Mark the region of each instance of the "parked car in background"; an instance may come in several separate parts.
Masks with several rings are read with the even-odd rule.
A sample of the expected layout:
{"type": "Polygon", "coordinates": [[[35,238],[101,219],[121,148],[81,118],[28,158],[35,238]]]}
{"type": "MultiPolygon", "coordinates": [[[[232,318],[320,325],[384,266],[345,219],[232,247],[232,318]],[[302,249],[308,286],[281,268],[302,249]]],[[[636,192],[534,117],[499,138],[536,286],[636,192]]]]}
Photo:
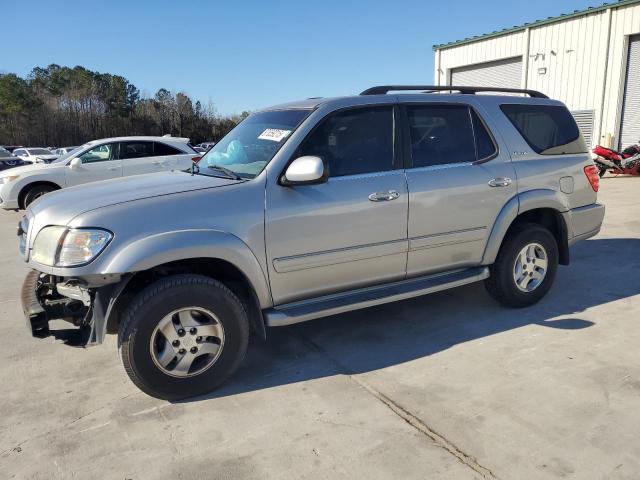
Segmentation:
{"type": "Polygon", "coordinates": [[[79,147],[77,146],[72,146],[70,147],[64,147],[58,148],[53,151],[53,153],[59,156],[65,155],[66,154],[79,147]]]}
{"type": "Polygon", "coordinates": [[[189,139],[172,137],[119,137],[91,141],[62,156],[50,164],[37,164],[14,168],[5,174],[0,174],[0,207],[4,209],[18,209],[27,207],[36,199],[54,190],[81,184],[133,175],[174,170],[185,170],[202,157],[188,145],[189,139]]]}
{"type": "Polygon", "coordinates": [[[4,170],[18,166],[25,165],[29,163],[22,160],[18,157],[14,155],[3,147],[0,147],[0,171],[4,170]]]}
{"type": "MultiPolygon", "coordinates": [[[[282,326],[435,292],[483,280],[490,295],[505,306],[518,308],[533,305],[550,291],[559,264],[569,265],[570,245],[599,233],[605,208],[596,202],[600,178],[575,120],[564,104],[531,90],[517,90],[532,98],[498,95],[474,95],[488,89],[468,87],[395,86],[372,88],[357,96],[327,99],[310,99],[274,107],[248,116],[205,155],[190,175],[181,171],[142,176],[57,192],[31,206],[18,227],[20,255],[31,269],[22,288],[23,309],[34,337],[46,336],[50,319],[64,318],[76,326],[75,345],[101,344],[106,333],[118,334],[118,347],[128,376],[144,392],[167,400],[207,393],[228,378],[243,361],[251,329],[264,339],[267,327],[282,326]],[[435,91],[447,89],[462,94],[392,93],[401,90],[435,91]]],[[[388,329],[406,328],[398,317],[388,329]]]]}
{"type": "Polygon", "coordinates": [[[204,148],[199,146],[195,146],[193,147],[198,153],[202,153],[203,154],[207,152],[207,149],[204,148]]]}
{"type": "Polygon", "coordinates": [[[15,152],[13,151],[19,148],[23,148],[23,146],[9,145],[2,145],[2,147],[10,152],[15,152]]]}
{"type": "Polygon", "coordinates": [[[207,151],[213,147],[216,143],[217,142],[204,142],[199,144],[196,146],[205,149],[205,151],[207,151]]]}
{"type": "Polygon", "coordinates": [[[37,147],[39,148],[21,148],[15,149],[12,153],[20,158],[25,161],[32,163],[50,163],[58,158],[58,156],[47,149],[37,147]]]}

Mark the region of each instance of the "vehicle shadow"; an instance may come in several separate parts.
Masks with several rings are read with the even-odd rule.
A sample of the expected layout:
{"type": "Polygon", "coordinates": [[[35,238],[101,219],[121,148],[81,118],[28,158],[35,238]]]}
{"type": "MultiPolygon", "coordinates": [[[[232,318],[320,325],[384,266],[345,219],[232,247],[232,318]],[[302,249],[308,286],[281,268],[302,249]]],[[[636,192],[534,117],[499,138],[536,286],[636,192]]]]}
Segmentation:
{"type": "Polygon", "coordinates": [[[640,294],[640,239],[594,239],[579,243],[571,249],[571,266],[559,268],[555,284],[550,293],[538,304],[528,308],[515,310],[502,307],[490,298],[480,283],[414,299],[370,308],[291,326],[271,329],[266,342],[256,341],[250,343],[248,355],[243,365],[231,380],[211,394],[182,401],[190,402],[232,395],[334,375],[364,373],[403,363],[437,353],[459,344],[529,325],[568,330],[588,328],[594,323],[580,318],[581,313],[589,308],[640,294]]]}

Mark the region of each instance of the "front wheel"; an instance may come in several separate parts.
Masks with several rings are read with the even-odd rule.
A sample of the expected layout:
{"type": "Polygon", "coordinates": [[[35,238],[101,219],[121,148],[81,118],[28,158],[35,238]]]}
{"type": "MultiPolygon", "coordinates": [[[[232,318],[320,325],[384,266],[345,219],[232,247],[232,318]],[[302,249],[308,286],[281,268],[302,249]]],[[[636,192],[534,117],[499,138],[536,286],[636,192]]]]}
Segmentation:
{"type": "Polygon", "coordinates": [[[559,255],[556,240],[549,230],[536,224],[526,224],[514,229],[505,240],[495,262],[490,268],[490,276],[485,282],[487,290],[494,299],[506,306],[520,308],[532,305],[544,297],[551,287],[553,283],[557,269],[559,255]]]}
{"type": "Polygon", "coordinates": [[[249,324],[245,307],[239,299],[223,284],[213,279],[197,275],[177,275],[162,279],[149,286],[135,297],[125,312],[118,336],[119,349],[124,367],[131,380],[144,392],[157,398],[175,400],[203,394],[212,391],[236,371],[245,355],[249,334],[249,324]]]}
{"type": "Polygon", "coordinates": [[[24,206],[25,208],[29,207],[31,203],[32,203],[39,198],[55,190],[55,188],[49,185],[36,185],[28,189],[24,197],[24,206]]]}

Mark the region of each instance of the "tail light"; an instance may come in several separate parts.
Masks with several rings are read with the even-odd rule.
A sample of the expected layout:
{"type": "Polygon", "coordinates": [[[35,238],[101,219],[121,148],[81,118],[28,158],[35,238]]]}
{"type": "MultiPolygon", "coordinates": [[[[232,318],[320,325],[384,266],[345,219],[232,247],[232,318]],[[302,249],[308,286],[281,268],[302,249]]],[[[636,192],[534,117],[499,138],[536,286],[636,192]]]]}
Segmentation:
{"type": "Polygon", "coordinates": [[[599,188],[599,180],[600,180],[598,168],[594,165],[591,165],[584,167],[584,172],[594,192],[598,192],[599,188]]]}
{"type": "Polygon", "coordinates": [[[193,163],[197,163],[201,160],[202,156],[195,156],[191,158],[191,159],[193,163]]]}

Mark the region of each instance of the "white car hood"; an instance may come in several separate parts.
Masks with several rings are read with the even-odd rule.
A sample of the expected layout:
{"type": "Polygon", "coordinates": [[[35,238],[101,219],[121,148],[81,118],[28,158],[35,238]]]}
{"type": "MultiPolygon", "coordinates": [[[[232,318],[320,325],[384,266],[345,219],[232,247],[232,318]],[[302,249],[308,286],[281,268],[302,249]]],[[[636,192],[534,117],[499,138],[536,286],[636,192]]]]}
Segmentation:
{"type": "Polygon", "coordinates": [[[7,170],[0,172],[0,177],[5,177],[18,175],[22,176],[26,175],[46,169],[65,167],[62,165],[45,164],[37,163],[17,167],[7,170]]]}

